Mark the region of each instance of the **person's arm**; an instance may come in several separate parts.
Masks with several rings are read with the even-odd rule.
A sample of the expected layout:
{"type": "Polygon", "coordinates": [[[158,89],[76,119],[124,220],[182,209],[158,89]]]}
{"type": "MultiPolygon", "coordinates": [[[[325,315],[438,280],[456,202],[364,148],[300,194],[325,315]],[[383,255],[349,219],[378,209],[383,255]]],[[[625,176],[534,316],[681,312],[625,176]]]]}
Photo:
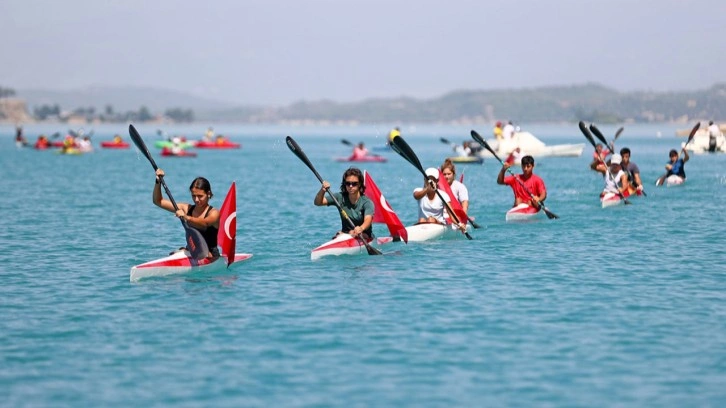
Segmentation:
{"type": "Polygon", "coordinates": [[[314,205],[319,206],[326,206],[328,205],[328,201],[326,197],[325,196],[326,191],[330,188],[330,183],[326,181],[323,181],[321,188],[316,194],[316,195],[314,199],[314,205]]]}
{"type": "Polygon", "coordinates": [[[366,215],[363,222],[360,226],[356,226],[354,229],[349,231],[349,234],[354,237],[359,235],[369,228],[371,226],[373,218],[373,215],[366,215]]]}
{"type": "Polygon", "coordinates": [[[423,188],[418,188],[413,191],[413,195],[414,199],[419,200],[426,196],[429,191],[435,190],[436,189],[432,187],[430,183],[426,182],[425,183],[423,188]]]}
{"type": "MultiPolygon", "coordinates": [[[[170,212],[175,213],[174,205],[168,200],[163,198],[161,190],[161,186],[160,181],[165,174],[163,170],[159,168],[156,172],[157,177],[156,178],[155,183],[152,194],[152,202],[157,206],[161,208],[170,212]]],[[[187,205],[183,203],[179,203],[178,207],[186,211],[187,205]]]]}
{"type": "Polygon", "coordinates": [[[682,149],[684,154],[683,161],[684,165],[689,159],[689,155],[687,150],[685,147],[682,149]]]}
{"type": "Polygon", "coordinates": [[[511,166],[507,163],[504,163],[498,175],[497,179],[497,183],[501,185],[504,185],[504,177],[506,170],[511,166]]]}
{"type": "Polygon", "coordinates": [[[219,229],[219,218],[220,214],[218,210],[213,208],[203,217],[195,217],[188,215],[186,215],[186,211],[180,208],[176,213],[179,218],[183,218],[191,226],[200,230],[206,230],[208,227],[213,226],[219,229]]]}
{"type": "Polygon", "coordinates": [[[621,186],[618,190],[622,193],[626,193],[629,189],[629,183],[627,175],[624,173],[623,173],[620,178],[621,186]]]}

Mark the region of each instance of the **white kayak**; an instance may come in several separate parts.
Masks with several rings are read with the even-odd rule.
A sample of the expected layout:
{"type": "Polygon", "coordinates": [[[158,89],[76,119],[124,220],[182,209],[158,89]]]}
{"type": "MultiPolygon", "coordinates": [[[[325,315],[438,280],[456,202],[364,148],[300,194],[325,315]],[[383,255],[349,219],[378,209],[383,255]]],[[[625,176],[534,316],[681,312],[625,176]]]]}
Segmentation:
{"type": "Polygon", "coordinates": [[[677,186],[681,185],[685,182],[685,178],[679,176],[674,174],[667,177],[664,184],[668,187],[677,186]]]}
{"type": "MultiPolygon", "coordinates": [[[[353,255],[367,255],[367,250],[361,239],[353,237],[350,235],[345,233],[341,233],[331,240],[317,247],[311,251],[311,260],[317,260],[323,257],[328,256],[353,255]]],[[[393,237],[383,237],[381,238],[376,238],[376,243],[379,245],[389,243],[393,241],[393,237]]],[[[373,242],[370,239],[368,243],[373,242]]]]}
{"type": "Polygon", "coordinates": [[[611,192],[604,192],[600,194],[600,199],[602,208],[605,208],[619,205],[624,203],[619,194],[611,192]]]}
{"type": "Polygon", "coordinates": [[[527,203],[520,203],[520,204],[508,210],[505,216],[505,220],[508,222],[531,221],[538,219],[543,217],[544,212],[539,210],[532,206],[527,203]]]}
{"type": "MultiPolygon", "coordinates": [[[[459,229],[452,225],[445,225],[437,223],[419,223],[405,228],[408,235],[408,242],[421,242],[433,240],[466,238],[465,236],[459,229]]],[[[467,224],[467,231],[471,231],[471,225],[467,224]]]]}
{"type": "MultiPolygon", "coordinates": [[[[227,258],[223,256],[212,262],[208,259],[197,261],[191,258],[189,251],[183,250],[175,253],[166,257],[154,260],[132,267],[130,271],[130,281],[133,282],[150,277],[158,277],[178,274],[204,272],[216,272],[224,270],[227,266],[227,258]]],[[[252,257],[253,254],[235,253],[234,263],[244,261],[252,257]]]]}

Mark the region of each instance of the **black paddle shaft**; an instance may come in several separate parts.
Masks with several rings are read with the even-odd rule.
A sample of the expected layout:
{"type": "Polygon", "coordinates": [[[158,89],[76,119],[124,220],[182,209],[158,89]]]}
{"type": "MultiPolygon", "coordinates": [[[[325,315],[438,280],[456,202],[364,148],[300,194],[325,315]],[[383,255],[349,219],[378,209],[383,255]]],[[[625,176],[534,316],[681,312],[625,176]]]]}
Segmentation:
{"type": "MultiPolygon", "coordinates": [[[[422,175],[428,180],[428,178],[417,156],[412,149],[403,138],[403,137],[399,135],[392,140],[394,150],[406,160],[417,168],[422,175]]],[[[458,226],[460,221],[450,206],[443,197],[436,187],[436,193],[439,197],[458,226]]],[[[462,231],[469,241],[473,239],[469,233],[465,231],[462,231]]]]}
{"type": "MultiPolygon", "coordinates": [[[[298,144],[290,136],[286,136],[286,143],[289,149],[310,169],[322,185],[324,180],[322,178],[298,144]]],[[[348,223],[350,227],[355,228],[354,224],[333,194],[328,189],[326,191],[343,217],[348,223]]],[[[377,249],[371,246],[364,238],[359,236],[358,237],[365,246],[369,255],[382,255],[382,253],[377,249]]]]}
{"type": "MultiPolygon", "coordinates": [[[[504,165],[503,161],[499,157],[496,153],[486,141],[475,130],[471,130],[471,135],[474,140],[478,143],[486,148],[500,163],[500,164],[504,165]]],[[[530,197],[534,198],[533,194],[520,179],[516,177],[512,171],[508,167],[507,170],[527,193],[530,197]]],[[[557,219],[560,217],[552,212],[545,206],[543,202],[539,203],[546,216],[550,219],[557,219]]]]}
{"type": "MultiPolygon", "coordinates": [[[[185,219],[180,218],[181,223],[185,230],[187,246],[194,259],[202,259],[208,256],[209,250],[205,241],[199,230],[189,226],[185,219]]],[[[129,124],[129,133],[132,140],[137,147],[148,160],[155,171],[159,169],[140,135],[133,125],[129,124]]],[[[159,177],[160,182],[176,212],[178,207],[163,177],[159,177]]]]}

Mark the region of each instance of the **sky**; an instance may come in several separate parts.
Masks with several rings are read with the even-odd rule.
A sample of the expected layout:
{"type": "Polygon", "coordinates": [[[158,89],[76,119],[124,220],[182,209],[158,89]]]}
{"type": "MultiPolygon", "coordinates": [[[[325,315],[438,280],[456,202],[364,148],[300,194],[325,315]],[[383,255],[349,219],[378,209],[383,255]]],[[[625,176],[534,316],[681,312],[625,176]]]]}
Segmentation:
{"type": "Polygon", "coordinates": [[[726,82],[726,1],[722,0],[252,0],[62,0],[0,0],[0,86],[16,89],[78,89],[94,86],[145,86],[178,90],[216,100],[252,105],[286,105],[297,101],[326,99],[343,102],[395,97],[434,98],[451,91],[535,87],[596,82],[623,92],[637,90],[668,91],[704,89],[718,82],[726,82]]]}

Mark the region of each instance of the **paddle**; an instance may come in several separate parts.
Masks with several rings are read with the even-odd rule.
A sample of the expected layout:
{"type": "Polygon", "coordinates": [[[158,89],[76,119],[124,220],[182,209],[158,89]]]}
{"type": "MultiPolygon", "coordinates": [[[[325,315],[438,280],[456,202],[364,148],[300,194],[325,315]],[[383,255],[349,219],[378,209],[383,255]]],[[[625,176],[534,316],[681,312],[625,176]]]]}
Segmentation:
{"type": "MultiPolygon", "coordinates": [[[[312,171],[321,184],[324,181],[320,175],[316,170],[306,155],[297,143],[290,136],[286,136],[286,143],[290,150],[312,171]]],[[[328,190],[326,190],[328,194],[332,199],[336,207],[340,212],[343,217],[348,223],[350,227],[355,228],[354,224],[333,194],[328,190]]],[[[364,238],[359,235],[357,238],[364,244],[369,255],[382,255],[382,253],[377,249],[371,246],[364,238]]]]}
{"type": "Polygon", "coordinates": [[[341,143],[347,146],[354,146],[352,145],[354,144],[349,141],[345,139],[341,139],[341,143]]]}
{"type": "MultiPolygon", "coordinates": [[[[593,124],[590,124],[590,129],[595,136],[601,141],[605,141],[605,138],[601,131],[593,124]]],[[[617,131],[613,140],[608,144],[606,143],[609,147],[612,153],[614,153],[614,144],[617,139],[622,133],[625,128],[621,127],[617,131]]],[[[648,197],[644,190],[641,190],[642,195],[648,197]]],[[[635,187],[639,187],[636,184],[635,187]]],[[[601,158],[601,160],[605,158],[601,158]]]]}
{"type": "MultiPolygon", "coordinates": [[[[681,152],[684,152],[687,145],[692,141],[700,126],[700,122],[698,122],[692,129],[688,137],[688,139],[681,150],[681,152]]],[[[666,172],[666,173],[657,179],[655,183],[656,186],[659,186],[663,184],[665,180],[668,176],[668,172],[666,172]]]]}
{"type": "MultiPolygon", "coordinates": [[[[581,131],[594,148],[597,146],[592,135],[583,121],[580,121],[578,125],[581,131]]],[[[617,186],[617,183],[610,171],[607,167],[605,176],[610,178],[617,186]]],[[[618,189],[617,193],[624,202],[627,205],[631,204],[625,197],[622,192],[621,193],[618,189]]],[[[604,163],[604,159],[599,152],[598,155],[598,159],[604,163]]]]}
{"type": "MultiPolygon", "coordinates": [[[[185,219],[180,218],[181,223],[185,230],[187,247],[193,258],[199,260],[207,257],[209,252],[208,247],[200,231],[194,228],[189,226],[185,219]]],[[[129,130],[130,136],[134,143],[141,152],[148,160],[156,172],[158,168],[156,164],[144,142],[140,135],[133,125],[129,124],[129,130]]],[[[164,189],[175,210],[179,209],[163,177],[160,177],[160,182],[164,189]]]]}
{"type": "MultiPolygon", "coordinates": [[[[418,158],[411,148],[401,136],[395,136],[392,141],[392,145],[395,151],[411,164],[418,169],[421,174],[428,180],[428,178],[418,158]]],[[[457,225],[460,224],[460,221],[450,206],[443,197],[437,187],[435,185],[436,193],[444,204],[447,210],[457,225]]],[[[461,231],[469,240],[473,239],[467,231],[461,231]]]]}
{"type": "MultiPolygon", "coordinates": [[[[491,147],[475,130],[471,130],[471,135],[474,140],[488,150],[503,166],[504,163],[501,159],[491,147]]],[[[535,198],[533,194],[519,178],[512,172],[510,168],[507,168],[507,172],[515,178],[520,185],[530,196],[533,200],[535,198]]],[[[544,202],[539,202],[541,208],[546,215],[550,219],[558,219],[559,217],[548,209],[544,204],[544,202]]]]}
{"type": "Polygon", "coordinates": [[[443,143],[448,145],[452,145],[452,143],[447,139],[442,137],[441,136],[439,140],[443,143]]]}

